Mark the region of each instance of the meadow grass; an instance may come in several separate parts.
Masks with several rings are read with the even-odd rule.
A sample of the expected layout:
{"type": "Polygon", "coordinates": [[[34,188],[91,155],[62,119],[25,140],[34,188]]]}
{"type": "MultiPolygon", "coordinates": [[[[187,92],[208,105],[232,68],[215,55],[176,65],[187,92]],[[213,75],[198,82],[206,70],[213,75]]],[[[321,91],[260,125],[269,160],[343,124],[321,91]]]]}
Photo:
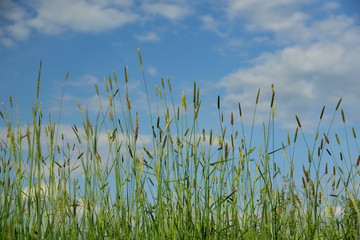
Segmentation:
{"type": "Polygon", "coordinates": [[[294,137],[288,136],[281,148],[275,148],[274,119],[276,107],[273,87],[267,123],[262,124],[263,144],[253,146],[253,131],[260,90],[254,95],[255,105],[250,137],[245,136],[242,110],[239,102],[238,113],[231,113],[230,125],[225,125],[219,95],[217,105],[220,126],[206,132],[198,123],[198,116],[201,105],[200,92],[195,83],[192,102],[188,102],[183,92],[180,106],[176,107],[169,79],[161,79],[161,87],[156,87],[156,110],[150,103],[140,51],[139,56],[148,103],[150,129],[144,130],[145,126],[139,126],[138,114],[132,112],[129,88],[128,69],[125,68],[125,89],[121,89],[115,72],[104,81],[109,102],[106,106],[101,105],[99,88],[94,84],[100,103],[100,108],[96,120],[91,122],[89,115],[77,101],[78,108],[83,120],[82,126],[71,125],[77,141],[73,146],[61,135],[60,120],[55,124],[49,115],[49,122],[45,124],[39,100],[41,63],[37,85],[37,93],[32,113],[32,123],[24,127],[20,126],[18,106],[10,99],[10,111],[3,105],[1,116],[7,134],[1,139],[0,194],[0,239],[193,239],[360,239],[360,202],[358,197],[360,156],[355,129],[352,127],[352,139],[357,148],[351,150],[344,113],[341,109],[341,114],[346,143],[341,143],[337,134],[330,131],[334,118],[340,110],[340,99],[336,107],[327,132],[319,132],[325,106],[321,112],[313,144],[308,143],[298,116],[294,118],[298,125],[294,137]],[[300,170],[295,170],[295,146],[301,135],[305,143],[308,157],[300,170]],[[101,131],[107,132],[108,145],[107,154],[100,153],[98,144],[101,131]],[[281,169],[275,154],[280,151],[286,154],[287,168],[281,169]],[[140,130],[151,134],[151,144],[141,144],[140,130]],[[341,150],[339,160],[333,147],[341,150]],[[11,119],[11,111],[16,111],[16,120],[11,119]],[[81,169],[82,173],[81,180],[75,172],[81,169]],[[336,137],[336,141],[329,141],[330,135],[336,137]],[[300,177],[300,181],[296,180],[294,170],[300,177]],[[325,155],[332,161],[324,162],[325,155]]]}

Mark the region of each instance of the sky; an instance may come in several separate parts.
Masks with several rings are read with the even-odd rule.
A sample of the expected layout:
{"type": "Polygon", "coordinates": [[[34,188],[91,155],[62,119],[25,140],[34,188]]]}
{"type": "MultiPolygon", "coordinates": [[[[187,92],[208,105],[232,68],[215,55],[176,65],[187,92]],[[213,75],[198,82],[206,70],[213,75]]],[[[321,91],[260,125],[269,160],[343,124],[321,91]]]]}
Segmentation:
{"type": "MultiPolygon", "coordinates": [[[[128,0],[38,0],[22,1],[0,0],[0,100],[9,110],[9,96],[18,101],[21,125],[31,123],[31,107],[35,100],[37,79],[40,61],[42,59],[40,98],[43,113],[51,112],[56,116],[62,99],[62,123],[65,127],[82,121],[76,101],[96,115],[99,108],[94,83],[104,92],[104,78],[115,71],[119,80],[124,88],[124,66],[128,66],[130,99],[136,111],[140,112],[140,118],[146,120],[146,97],[138,55],[140,49],[148,88],[153,100],[155,95],[155,84],[161,86],[161,77],[169,78],[177,105],[181,105],[181,95],[183,91],[191,102],[194,80],[200,89],[200,97],[202,101],[200,120],[204,128],[208,129],[218,125],[217,98],[220,94],[222,111],[226,119],[230,119],[230,112],[238,113],[238,105],[240,101],[246,125],[250,126],[258,89],[261,89],[255,124],[261,128],[268,115],[273,83],[276,94],[276,126],[282,138],[287,131],[293,134],[297,125],[294,114],[298,115],[305,133],[314,135],[322,107],[326,106],[323,119],[324,125],[329,124],[337,103],[342,97],[341,108],[345,113],[347,125],[360,132],[360,112],[358,106],[360,99],[360,2],[356,0],[302,0],[219,0],[215,1],[159,0],[132,1],[128,0]],[[69,75],[62,98],[63,85],[68,70],[69,75]]],[[[334,128],[341,128],[341,116],[339,112],[335,118],[334,128]]],[[[0,130],[5,135],[5,124],[0,122],[0,130]]]]}

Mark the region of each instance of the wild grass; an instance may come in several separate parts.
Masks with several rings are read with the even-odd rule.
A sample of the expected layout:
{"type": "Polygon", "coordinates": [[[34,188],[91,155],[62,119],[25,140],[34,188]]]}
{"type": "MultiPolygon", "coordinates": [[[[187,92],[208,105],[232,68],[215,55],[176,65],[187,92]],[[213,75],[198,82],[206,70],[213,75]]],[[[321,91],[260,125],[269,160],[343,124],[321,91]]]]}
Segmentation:
{"type": "Polygon", "coordinates": [[[10,111],[4,105],[1,112],[2,128],[6,129],[6,136],[1,139],[0,200],[0,239],[207,239],[360,239],[359,169],[360,155],[355,130],[352,126],[351,146],[343,109],[341,113],[346,143],[341,143],[337,134],[332,132],[332,124],[340,109],[341,98],[335,109],[327,132],[319,132],[325,106],[321,112],[313,144],[308,143],[298,116],[294,118],[298,125],[294,136],[287,135],[285,144],[274,137],[274,117],[276,112],[275,93],[273,86],[268,119],[262,126],[263,145],[253,145],[253,131],[260,90],[254,95],[255,105],[250,137],[245,135],[242,107],[238,104],[238,113],[231,113],[230,126],[225,125],[219,95],[218,102],[219,126],[206,132],[198,123],[198,116],[201,106],[200,91],[195,82],[192,103],[182,94],[181,106],[176,107],[169,79],[166,83],[161,77],[161,87],[156,87],[156,106],[151,106],[140,53],[140,61],[147,97],[150,129],[139,125],[138,114],[133,112],[129,90],[128,68],[125,68],[125,89],[121,89],[115,72],[104,81],[109,104],[102,106],[99,90],[95,83],[95,89],[99,97],[100,107],[96,120],[91,122],[89,115],[78,102],[78,108],[83,120],[82,126],[71,125],[77,141],[73,146],[60,133],[60,111],[57,125],[53,122],[49,113],[49,122],[45,124],[39,100],[41,64],[39,71],[36,97],[32,113],[32,122],[24,127],[19,124],[19,111],[10,98],[10,111]],[[305,143],[308,156],[306,160],[296,158],[295,147],[301,135],[305,143]],[[107,154],[101,153],[98,145],[100,135],[104,130],[107,134],[108,143],[107,154]],[[146,145],[141,142],[141,132],[152,134],[151,143],[146,145]],[[286,169],[280,169],[279,151],[284,153],[287,164],[286,169]],[[295,169],[296,161],[302,161],[302,169],[295,169]],[[14,122],[10,113],[16,111],[16,118],[14,122]],[[336,149],[340,149],[340,159],[336,157],[338,153],[336,149]],[[82,175],[76,174],[81,169],[82,175]],[[274,148],[281,143],[282,147],[274,148]]]}

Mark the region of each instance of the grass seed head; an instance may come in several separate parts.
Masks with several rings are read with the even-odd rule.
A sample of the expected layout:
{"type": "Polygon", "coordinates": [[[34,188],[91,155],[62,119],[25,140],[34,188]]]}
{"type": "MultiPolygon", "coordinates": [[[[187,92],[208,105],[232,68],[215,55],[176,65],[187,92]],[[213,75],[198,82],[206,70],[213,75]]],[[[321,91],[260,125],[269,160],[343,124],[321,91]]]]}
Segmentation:
{"type": "Polygon", "coordinates": [[[272,90],[272,94],[270,108],[272,108],[275,94],[274,87],[273,83],[271,86],[272,90]]]}
{"type": "Polygon", "coordinates": [[[342,100],[342,98],[340,98],[337,104],[335,111],[337,111],[339,107],[342,100]]]}
{"type": "Polygon", "coordinates": [[[123,135],[124,132],[123,131],[122,125],[120,121],[120,119],[118,119],[118,124],[119,122],[120,129],[123,135]]]}
{"type": "Polygon", "coordinates": [[[78,105],[78,107],[82,115],[84,115],[82,109],[78,100],[76,98],[76,101],[78,105]]]}
{"type": "Polygon", "coordinates": [[[336,185],[336,189],[338,189],[341,179],[339,176],[339,179],[336,185]]]}
{"type": "Polygon", "coordinates": [[[337,134],[335,132],[336,139],[339,146],[341,145],[337,134]]]}
{"type": "Polygon", "coordinates": [[[329,173],[328,172],[328,164],[326,162],[325,170],[325,174],[329,173]]]}
{"type": "Polygon", "coordinates": [[[302,177],[303,187],[305,190],[306,186],[306,185],[304,177],[302,177]]]}
{"type": "Polygon", "coordinates": [[[99,96],[99,93],[98,88],[96,82],[95,84],[95,88],[98,96],[99,96]]]}
{"type": "Polygon", "coordinates": [[[104,77],[104,81],[107,93],[109,91],[107,83],[105,76],[104,77]]]}
{"type": "Polygon", "coordinates": [[[356,138],[356,133],[354,127],[352,127],[352,130],[353,134],[355,140],[356,138]]]}
{"type": "Polygon", "coordinates": [[[277,105],[276,101],[275,104],[273,108],[272,114],[272,118],[274,118],[275,113],[277,105]]]}
{"type": "Polygon", "coordinates": [[[323,139],[321,139],[320,149],[322,150],[323,148],[323,139]]]}
{"type": "Polygon", "coordinates": [[[143,66],[142,59],[139,47],[138,50],[139,59],[142,70],[143,72],[143,66]]]}
{"type": "Polygon", "coordinates": [[[113,91],[113,87],[111,77],[109,73],[109,82],[111,91],[113,91]]]}
{"type": "Polygon", "coordinates": [[[301,128],[302,127],[299,119],[297,115],[295,115],[299,128],[301,128]]]}
{"type": "Polygon", "coordinates": [[[343,123],[345,123],[345,117],[343,109],[341,109],[341,112],[343,123]]]}
{"type": "Polygon", "coordinates": [[[228,156],[228,145],[226,142],[225,147],[225,160],[227,160],[228,156]]]}
{"type": "Polygon", "coordinates": [[[327,144],[329,144],[329,140],[325,133],[323,134],[325,139],[325,140],[327,144]]]}
{"type": "Polygon", "coordinates": [[[124,67],[125,77],[126,87],[128,87],[128,66],[126,66],[124,67]]]}
{"type": "Polygon", "coordinates": [[[260,88],[259,87],[257,94],[256,100],[256,104],[258,104],[259,96],[260,92],[260,88]]]}
{"type": "Polygon", "coordinates": [[[163,91],[165,92],[164,82],[163,77],[164,76],[161,76],[161,80],[162,86],[163,91]]]}
{"type": "Polygon", "coordinates": [[[172,93],[172,91],[170,82],[169,77],[167,77],[168,85],[170,93],[171,95],[172,93]]]}
{"type": "Polygon", "coordinates": [[[196,104],[196,82],[194,81],[193,97],[193,102],[195,107],[196,107],[195,102],[196,104]]]}
{"type": "Polygon", "coordinates": [[[242,117],[242,114],[240,102],[239,101],[238,106],[240,118],[242,117]]]}
{"type": "Polygon", "coordinates": [[[126,97],[128,110],[131,110],[130,98],[129,97],[127,91],[126,93],[126,97]]]}
{"type": "Polygon", "coordinates": [[[322,119],[325,108],[325,106],[323,106],[320,116],[320,121],[322,119]]]}
{"type": "Polygon", "coordinates": [[[116,85],[118,85],[117,78],[114,70],[113,72],[114,78],[116,85]]]}
{"type": "Polygon", "coordinates": [[[327,147],[326,149],[327,153],[331,156],[331,153],[328,149],[327,147]]]}
{"type": "Polygon", "coordinates": [[[136,113],[136,123],[135,134],[134,139],[135,137],[135,143],[137,141],[138,135],[138,131],[139,127],[138,122],[138,113],[136,113]]]}

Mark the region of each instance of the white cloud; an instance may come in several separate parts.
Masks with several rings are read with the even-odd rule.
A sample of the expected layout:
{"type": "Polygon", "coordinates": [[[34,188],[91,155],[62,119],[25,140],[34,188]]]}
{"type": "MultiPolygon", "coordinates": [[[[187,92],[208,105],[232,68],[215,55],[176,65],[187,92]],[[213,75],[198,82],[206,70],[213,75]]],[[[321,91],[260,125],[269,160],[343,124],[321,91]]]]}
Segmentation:
{"type": "MultiPolygon", "coordinates": [[[[258,111],[264,116],[269,114],[269,104],[271,96],[271,84],[274,83],[278,105],[277,110],[277,117],[283,128],[292,128],[296,126],[293,115],[298,114],[302,123],[310,128],[317,124],[318,114],[324,104],[330,107],[336,104],[340,97],[344,97],[343,106],[355,109],[355,103],[360,101],[358,79],[360,72],[360,28],[355,25],[354,19],[344,15],[337,15],[331,14],[327,17],[317,18],[302,11],[300,4],[306,4],[310,1],[301,2],[285,0],[266,1],[260,0],[250,1],[235,1],[229,1],[227,10],[228,18],[234,21],[240,18],[247,20],[246,30],[264,33],[274,33],[276,40],[272,41],[264,34],[266,42],[277,43],[288,43],[283,47],[274,52],[263,52],[256,58],[251,61],[252,66],[246,68],[242,67],[236,71],[223,77],[217,86],[225,88],[226,92],[224,99],[225,105],[234,106],[240,101],[246,112],[252,112],[254,105],[257,89],[261,88],[261,97],[268,100],[265,105],[258,106],[258,111]]],[[[319,9],[337,7],[333,4],[320,7],[319,9]]],[[[359,119],[360,115],[354,111],[353,120],[359,119]]],[[[263,39],[258,39],[257,44],[261,43],[263,39]]]]}
{"type": "Polygon", "coordinates": [[[41,1],[36,3],[35,8],[38,12],[37,16],[29,21],[29,25],[41,32],[47,33],[49,34],[58,33],[68,29],[85,32],[96,32],[119,27],[125,24],[133,22],[138,19],[138,15],[130,12],[125,9],[120,9],[110,4],[105,4],[98,1],[90,2],[83,0],[79,0],[75,2],[70,0],[58,1],[53,0],[51,1],[41,1]]]}
{"type": "Polygon", "coordinates": [[[94,86],[95,83],[98,83],[98,81],[97,77],[94,76],[89,74],[85,74],[76,81],[67,81],[67,85],[72,86],[94,86]]]}
{"type": "Polygon", "coordinates": [[[148,70],[149,74],[153,76],[157,74],[158,72],[156,68],[150,65],[148,68],[148,70]]]}
{"type": "Polygon", "coordinates": [[[159,15],[166,18],[173,20],[176,20],[181,19],[190,14],[190,10],[187,7],[185,3],[180,4],[162,3],[145,3],[141,6],[143,10],[144,11],[153,15],[159,15]]]}
{"type": "MultiPolygon", "coordinates": [[[[61,1],[53,0],[37,0],[21,3],[10,0],[4,0],[0,6],[0,15],[6,20],[6,24],[0,27],[0,42],[6,46],[13,46],[18,41],[25,41],[34,30],[43,34],[60,34],[66,31],[70,30],[78,32],[87,32],[96,33],[119,28],[127,24],[145,21],[158,16],[171,20],[177,20],[182,19],[192,12],[185,2],[168,1],[155,3],[149,2],[137,4],[133,1],[127,0],[65,0],[61,1]]],[[[148,35],[142,36],[135,36],[141,41],[159,41],[159,37],[154,33],[149,33],[148,35]]]]}
{"type": "Polygon", "coordinates": [[[58,1],[54,0],[39,0],[28,2],[26,6],[29,10],[27,12],[24,5],[7,0],[2,3],[0,10],[1,15],[11,23],[0,29],[5,32],[4,36],[0,36],[3,43],[7,45],[12,45],[8,39],[13,38],[18,41],[23,41],[27,39],[32,30],[36,30],[41,33],[50,34],[58,34],[68,30],[84,32],[99,32],[120,27],[126,24],[135,22],[139,19],[139,15],[129,10],[133,2],[125,0],[110,0],[104,1],[92,0],[94,1],[79,0],[75,1],[69,0],[58,1]]]}
{"type": "Polygon", "coordinates": [[[7,47],[12,47],[16,45],[14,41],[12,39],[8,38],[1,38],[0,36],[0,43],[7,47]]]}
{"type": "MultiPolygon", "coordinates": [[[[271,93],[270,85],[274,82],[276,94],[276,99],[279,103],[277,111],[281,118],[281,123],[287,126],[289,122],[294,122],[294,115],[298,114],[303,117],[304,121],[311,121],[314,117],[314,111],[317,115],[323,104],[328,103],[335,105],[340,97],[345,97],[354,102],[359,102],[358,93],[360,89],[357,83],[360,75],[360,46],[355,46],[351,48],[335,43],[324,43],[311,44],[309,47],[289,47],[272,54],[263,54],[255,60],[253,67],[247,68],[242,68],[235,72],[223,77],[217,86],[225,88],[227,93],[224,99],[226,105],[235,106],[239,100],[247,112],[252,112],[253,105],[257,89],[261,87],[261,95],[270,101],[271,93]]],[[[268,105],[267,103],[263,113],[268,113],[268,105]]]]}
{"type": "Polygon", "coordinates": [[[151,32],[145,35],[135,35],[135,38],[140,41],[156,42],[158,42],[160,39],[158,35],[154,32],[151,32]]]}
{"type": "MultiPolygon", "coordinates": [[[[59,146],[60,152],[64,151],[68,154],[67,145],[68,142],[71,150],[72,150],[75,145],[74,152],[71,151],[71,156],[69,164],[71,168],[80,165],[76,170],[72,171],[71,176],[81,177],[82,166],[81,159],[77,159],[80,153],[84,152],[84,159],[86,156],[87,148],[92,147],[93,135],[89,141],[85,139],[85,131],[82,125],[77,125],[78,133],[81,143],[79,143],[77,138],[71,125],[65,124],[61,124],[56,126],[54,136],[55,159],[59,164],[63,164],[63,159],[66,159],[62,153],[58,153],[56,146],[59,146]],[[58,132],[59,136],[55,136],[58,132]],[[64,140],[61,139],[63,135],[64,140]]],[[[111,153],[114,154],[116,150],[112,147],[110,151],[110,144],[107,130],[103,125],[102,129],[97,129],[97,151],[103,161],[102,162],[104,168],[106,164],[106,160],[109,156],[109,165],[113,161],[111,153]]],[[[44,128],[48,126],[42,125],[40,140],[41,152],[45,158],[50,152],[49,144],[50,142],[49,136],[46,136],[44,128]]],[[[152,143],[152,135],[143,134],[139,133],[138,140],[136,143],[137,152],[140,157],[142,147],[152,143]]],[[[116,137],[120,142],[124,142],[120,151],[121,154],[125,154],[127,150],[127,146],[130,140],[118,130],[116,137]]],[[[7,128],[0,127],[0,139],[4,141],[9,146],[10,139],[7,136],[7,128]]],[[[27,137],[23,137],[21,143],[21,148],[23,156],[27,155],[28,148],[27,137]]],[[[46,179],[49,175],[49,165],[48,160],[47,160],[41,171],[46,179]]],[[[20,126],[21,136],[26,135],[26,126],[20,126]]],[[[32,139],[33,127],[29,127],[30,139],[32,139]]],[[[95,121],[90,120],[93,125],[93,131],[95,131],[95,121]]],[[[23,163],[25,168],[29,165],[24,161],[23,163]]],[[[15,129],[15,139],[18,133],[15,129]]],[[[1,143],[2,147],[6,148],[3,143],[1,143]]],[[[57,174],[57,169],[54,170],[57,174]]],[[[57,165],[54,166],[58,169],[57,165]]],[[[26,160],[26,157],[22,158],[26,160]]]]}
{"type": "Polygon", "coordinates": [[[24,7],[18,5],[18,4],[11,0],[2,0],[0,4],[0,15],[4,18],[11,21],[16,21],[16,20],[25,18],[27,15],[26,11],[24,7]]]}
{"type": "Polygon", "coordinates": [[[24,22],[18,22],[14,24],[7,27],[6,29],[9,34],[17,40],[24,41],[27,39],[30,33],[30,29],[26,25],[24,22]]]}
{"type": "Polygon", "coordinates": [[[303,22],[308,16],[302,12],[296,11],[300,4],[303,4],[309,1],[303,1],[300,3],[294,0],[275,0],[271,1],[261,0],[230,0],[227,9],[228,16],[231,18],[247,18],[250,22],[248,26],[249,29],[268,30],[277,30],[290,27],[297,24],[303,22]]]}
{"type": "Polygon", "coordinates": [[[246,30],[257,32],[266,32],[275,33],[279,40],[285,41],[284,36],[288,40],[307,40],[309,37],[309,32],[308,34],[306,24],[310,17],[307,13],[300,11],[301,5],[305,5],[312,0],[303,1],[289,0],[276,0],[272,1],[260,0],[245,0],[241,1],[235,0],[229,0],[227,7],[227,15],[229,19],[234,20],[242,19],[246,20],[245,25],[246,30]]]}
{"type": "Polygon", "coordinates": [[[215,33],[219,36],[222,37],[226,37],[226,34],[221,31],[220,28],[220,23],[210,15],[206,15],[201,17],[201,20],[203,24],[203,28],[207,30],[211,31],[215,33]]]}
{"type": "Polygon", "coordinates": [[[329,1],[330,2],[325,3],[323,7],[324,10],[326,10],[330,11],[335,10],[340,8],[340,5],[338,3],[329,1]]]}

